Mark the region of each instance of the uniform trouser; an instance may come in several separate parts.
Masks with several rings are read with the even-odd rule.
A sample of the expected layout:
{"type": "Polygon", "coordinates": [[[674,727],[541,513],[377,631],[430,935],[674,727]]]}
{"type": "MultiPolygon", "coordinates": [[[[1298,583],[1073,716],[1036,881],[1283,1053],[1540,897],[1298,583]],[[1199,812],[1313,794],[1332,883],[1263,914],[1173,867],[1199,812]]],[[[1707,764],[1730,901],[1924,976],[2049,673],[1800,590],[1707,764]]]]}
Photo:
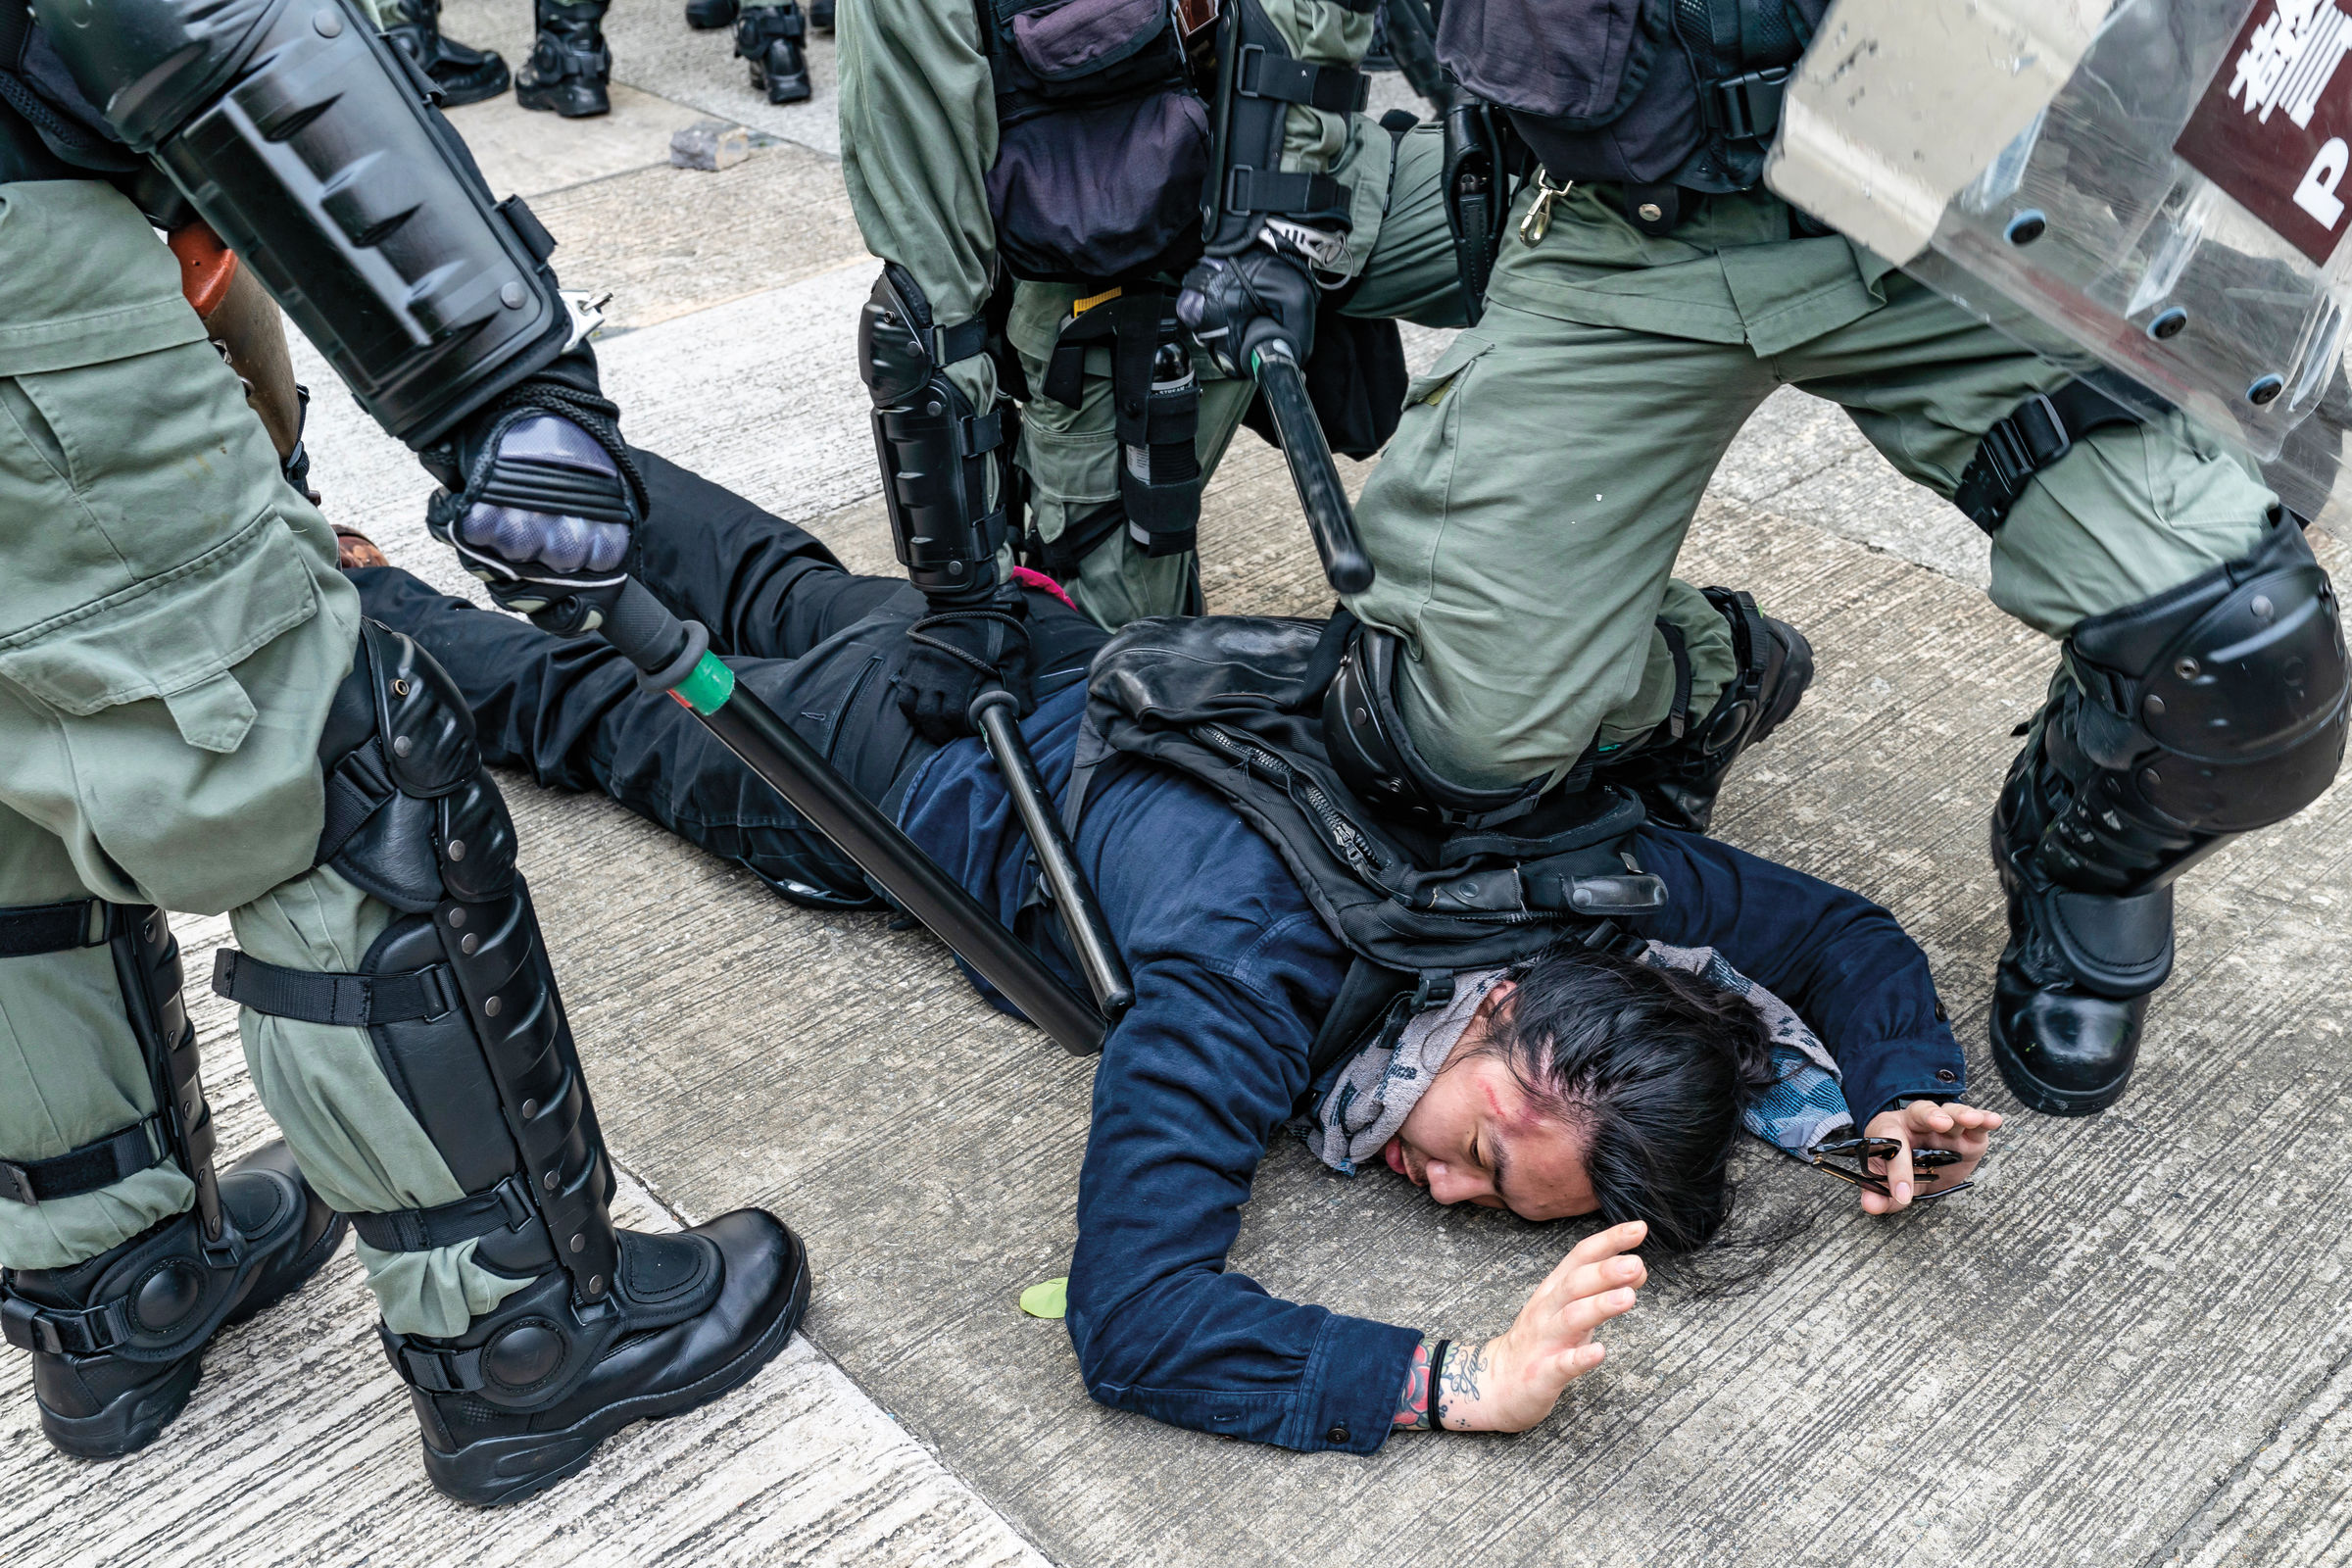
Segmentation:
{"type": "MultiPolygon", "coordinates": [[[[301,969],[353,971],[391,911],[314,860],[324,806],[317,747],[330,699],[351,665],[360,612],[322,515],[283,482],[270,441],[215,349],[201,342],[0,378],[0,906],[91,897],[229,916],[239,947],[261,960],[301,969]]],[[[49,1158],[143,1119],[155,1105],[104,948],[0,959],[0,1159],[49,1158]]],[[[466,1195],[384,1075],[366,1032],[246,1012],[239,1026],[254,1084],[318,1192],[338,1210],[384,1211],[450,1202],[466,1195]]],[[[170,1161],[97,1191],[33,1205],[0,1200],[0,1267],[57,1267],[88,1258],[189,1207],[192,1185],[170,1161]]],[[[451,1334],[516,1286],[472,1264],[472,1245],[392,1256],[360,1246],[387,1320],[397,1332],[451,1334]]],[[[150,275],[156,302],[177,299],[177,265],[127,202],[62,191],[53,211],[73,213],[74,272],[122,285],[150,275]]],[[[0,277],[42,263],[13,246],[58,233],[16,220],[40,203],[28,197],[0,225],[0,277]]],[[[52,284],[45,302],[65,312],[71,271],[52,284]]]]}
{"type": "MultiPolygon", "coordinates": [[[[1394,137],[1367,117],[1355,117],[1347,153],[1333,172],[1349,188],[1355,271],[1344,314],[1367,319],[1402,319],[1433,327],[1458,326],[1465,318],[1456,258],[1442,200],[1443,135],[1433,124],[1394,137]]],[[[1075,300],[1091,292],[1077,287],[1024,282],[1017,289],[1007,334],[1021,356],[1032,393],[1022,412],[1020,463],[1028,477],[1033,521],[1048,541],[1118,498],[1119,446],[1114,436],[1108,346],[1089,347],[1081,403],[1073,410],[1040,394],[1054,340],[1075,300]]],[[[1614,711],[1604,743],[1615,745],[1646,735],[1667,715],[1677,672],[1667,641],[1648,627],[1660,615],[1682,629],[1695,668],[1690,707],[1703,716],[1720,693],[1732,662],[1731,641],[1722,620],[1695,589],[1677,580],[1661,596],[1661,607],[1643,618],[1640,673],[1633,687],[1603,705],[1614,711]]],[[[1076,579],[1065,585],[1081,610],[1109,629],[1146,616],[1189,612],[1198,561],[1193,553],[1149,559],[1120,529],[1083,558],[1076,579]]],[[[1220,462],[1254,395],[1253,382],[1221,375],[1203,354],[1194,356],[1201,402],[1196,444],[1204,483],[1220,462]]]]}
{"type": "MultiPolygon", "coordinates": [[[[810,905],[862,906],[877,902],[858,869],[682,708],[638,686],[633,666],[598,638],[559,639],[520,619],[441,595],[407,573],[388,567],[352,572],[368,615],[415,638],[454,677],[473,712],[485,761],[527,769],[542,785],[606,794],[668,830],[751,870],[790,899],[810,905]]],[[[898,708],[896,679],[908,626],[928,612],[922,596],[902,578],[852,575],[814,537],[656,455],[636,453],[651,502],[630,570],[679,615],[703,621],[739,683],[776,711],[861,794],[895,812],[899,793],[930,751],[898,708]]],[[[1029,590],[1033,682],[1042,697],[1079,680],[1108,634],[1045,592],[1029,590]]]]}
{"type": "MultiPolygon", "coordinates": [[[[1883,307],[1779,353],[1564,319],[1552,303],[1568,286],[1595,287],[1595,254],[1638,254],[1641,238],[1620,219],[1592,202],[1555,209],[1550,247],[1505,239],[1486,313],[1409,391],[1404,416],[1363,497],[1357,515],[1378,578],[1349,608],[1406,640],[1399,695],[1416,743],[1449,777],[1496,788],[1567,768],[1634,701],[1654,662],[1645,652],[1678,551],[1709,477],[1747,416],[1784,383],[1838,402],[1898,471],[1949,499],[1986,428],[2071,374],[1898,272],[1882,279],[1883,307]],[[1621,226],[1622,246],[1588,232],[1562,242],[1568,223],[1621,226]]],[[[2177,413],[2141,425],[2101,428],[2030,482],[1993,540],[1990,596],[2005,611],[2053,637],[2246,554],[2261,538],[2274,497],[2251,466],[2177,413]]],[[[1643,270],[1630,264],[1600,281],[1629,298],[1642,294],[1643,270]]]]}

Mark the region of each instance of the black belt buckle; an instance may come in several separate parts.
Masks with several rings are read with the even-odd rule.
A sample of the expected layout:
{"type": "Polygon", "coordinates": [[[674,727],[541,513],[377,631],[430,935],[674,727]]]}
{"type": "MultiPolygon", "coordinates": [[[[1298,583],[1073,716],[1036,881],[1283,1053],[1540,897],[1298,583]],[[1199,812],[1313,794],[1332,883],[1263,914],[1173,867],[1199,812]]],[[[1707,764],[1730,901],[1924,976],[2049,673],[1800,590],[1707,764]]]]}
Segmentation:
{"type": "Polygon", "coordinates": [[[2052,465],[2071,451],[2072,439],[2050,397],[2036,393],[2006,418],[1995,423],[1984,437],[1981,449],[1993,479],[2012,502],[2034,473],[2052,465]]]}
{"type": "Polygon", "coordinates": [[[1732,140],[1759,140],[1771,137],[1779,126],[1784,97],[1791,73],[1788,67],[1745,74],[1714,84],[1714,104],[1719,130],[1732,140]]]}
{"type": "Polygon", "coordinates": [[[37,1205],[39,1200],[30,1173],[21,1166],[12,1162],[0,1161],[0,1197],[29,1206],[37,1205]]]}

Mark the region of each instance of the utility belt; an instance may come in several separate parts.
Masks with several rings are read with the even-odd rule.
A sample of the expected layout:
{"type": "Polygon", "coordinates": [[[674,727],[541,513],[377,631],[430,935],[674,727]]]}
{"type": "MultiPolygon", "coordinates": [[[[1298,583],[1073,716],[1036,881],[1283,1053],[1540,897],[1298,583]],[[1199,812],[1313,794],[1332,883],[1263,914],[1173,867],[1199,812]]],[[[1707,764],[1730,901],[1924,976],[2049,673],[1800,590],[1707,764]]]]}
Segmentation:
{"type": "Polygon", "coordinates": [[[1111,400],[1119,454],[1118,502],[1075,520],[1053,542],[1032,536],[1031,553],[1048,574],[1062,579],[1123,523],[1129,542],[1148,557],[1158,558],[1195,550],[1203,477],[1197,452],[1200,392],[1188,343],[1175,315],[1173,293],[1159,286],[1116,286],[1075,302],[1058,335],[1038,394],[1075,410],[1082,400],[1087,352],[1107,347],[1111,358],[1111,400]]]}
{"type": "Polygon", "coordinates": [[[1645,813],[1633,795],[1607,786],[1548,796],[1506,823],[1451,830],[1421,830],[1370,809],[1343,781],[1324,745],[1323,702],[1355,626],[1350,616],[1328,621],[1226,616],[1145,620],[1122,630],[1096,655],[1063,816],[1074,835],[1094,777],[1116,755],[1143,757],[1183,772],[1226,799],[1277,851],[1325,923],[1353,956],[1349,976],[1311,1052],[1316,1073],[1397,1016],[1446,1004],[1458,974],[1519,963],[1564,942],[1602,947],[1638,947],[1629,922],[1664,906],[1664,884],[1637,864],[1633,845],[1645,813]]]}

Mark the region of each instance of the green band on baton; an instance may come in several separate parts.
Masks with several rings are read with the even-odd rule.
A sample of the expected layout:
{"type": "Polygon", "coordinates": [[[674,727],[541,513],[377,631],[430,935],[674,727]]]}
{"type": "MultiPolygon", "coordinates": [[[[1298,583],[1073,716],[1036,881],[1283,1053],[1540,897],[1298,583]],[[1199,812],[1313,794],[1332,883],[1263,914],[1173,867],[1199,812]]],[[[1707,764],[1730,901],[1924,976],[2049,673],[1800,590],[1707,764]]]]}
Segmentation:
{"type": "Polygon", "coordinates": [[[732,670],[715,656],[706,651],[690,673],[672,688],[672,695],[699,714],[712,714],[726,704],[734,692],[736,681],[732,670]]]}

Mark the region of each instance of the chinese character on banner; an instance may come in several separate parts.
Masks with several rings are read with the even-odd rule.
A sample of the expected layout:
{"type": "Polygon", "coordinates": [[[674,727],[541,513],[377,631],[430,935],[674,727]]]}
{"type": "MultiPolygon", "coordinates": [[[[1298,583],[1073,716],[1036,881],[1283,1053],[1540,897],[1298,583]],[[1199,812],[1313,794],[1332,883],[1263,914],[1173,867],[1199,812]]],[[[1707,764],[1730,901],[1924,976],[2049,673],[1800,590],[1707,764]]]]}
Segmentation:
{"type": "Polygon", "coordinates": [[[2319,0],[2279,0],[2269,16],[2262,18],[2236,57],[2227,96],[2265,122],[2282,103],[2298,127],[2307,126],[2318,103],[2347,52],[2352,50],[2352,20],[2336,4],[2321,4],[2319,0]]]}
{"type": "Polygon", "coordinates": [[[2339,70],[2352,50],[2352,18],[2341,0],[2273,0],[2256,6],[2174,146],[2177,153],[2315,263],[2325,266],[2346,227],[2346,170],[2352,167],[2352,74],[2339,70]]]}

